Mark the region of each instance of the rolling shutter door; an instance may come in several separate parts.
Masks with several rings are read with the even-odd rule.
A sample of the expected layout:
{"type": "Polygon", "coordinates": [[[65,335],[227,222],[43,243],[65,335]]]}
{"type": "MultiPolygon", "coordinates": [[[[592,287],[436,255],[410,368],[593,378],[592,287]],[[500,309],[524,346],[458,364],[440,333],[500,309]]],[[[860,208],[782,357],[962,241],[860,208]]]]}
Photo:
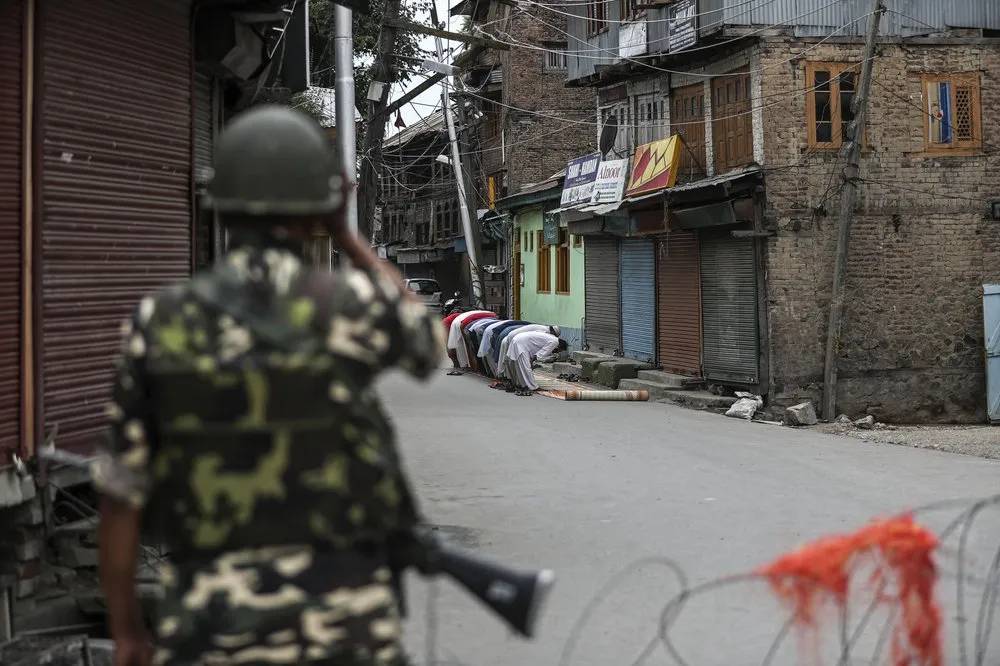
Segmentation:
{"type": "Polygon", "coordinates": [[[590,351],[607,354],[619,353],[620,347],[620,332],[619,319],[620,313],[619,262],[618,239],[614,237],[587,236],[584,240],[585,264],[585,330],[586,342],[590,351]]]}
{"type": "Polygon", "coordinates": [[[655,247],[652,239],[643,238],[622,239],[621,252],[621,324],[623,356],[649,363],[655,362],[656,344],[656,300],[655,247]]]}
{"type": "Polygon", "coordinates": [[[58,446],[79,451],[91,448],[106,425],[105,409],[120,338],[120,325],[143,294],[190,275],[192,210],[191,193],[192,160],[191,37],[190,2],[171,0],[39,0],[41,43],[45,45],[42,67],[43,141],[43,355],[45,430],[59,424],[58,446]]]}
{"type": "Polygon", "coordinates": [[[747,384],[757,384],[759,379],[759,340],[754,239],[735,238],[727,234],[714,233],[701,236],[701,274],[704,374],[705,379],[747,384]]]}
{"type": "Polygon", "coordinates": [[[0,467],[10,463],[10,454],[20,449],[21,397],[21,305],[22,301],[21,250],[23,221],[22,204],[23,103],[22,66],[24,4],[22,0],[4,0],[0,5],[0,91],[0,172],[0,467]]]}
{"type": "MultiPolygon", "coordinates": [[[[215,81],[211,75],[196,69],[194,76],[194,141],[195,179],[199,196],[207,181],[213,163],[216,107],[215,106],[215,81]]],[[[199,207],[195,230],[195,265],[198,270],[208,267],[214,259],[214,248],[218,242],[214,232],[214,216],[212,211],[199,207]]]]}
{"type": "Polygon", "coordinates": [[[699,245],[697,232],[677,230],[660,239],[657,261],[658,308],[658,364],[667,372],[696,377],[701,376],[701,323],[699,245]]]}

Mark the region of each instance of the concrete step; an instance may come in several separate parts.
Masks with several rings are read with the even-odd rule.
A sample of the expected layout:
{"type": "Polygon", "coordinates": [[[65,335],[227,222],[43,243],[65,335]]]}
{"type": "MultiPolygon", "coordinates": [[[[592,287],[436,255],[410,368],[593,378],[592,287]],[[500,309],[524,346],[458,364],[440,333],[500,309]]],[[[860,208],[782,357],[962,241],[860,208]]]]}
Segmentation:
{"type": "Polygon", "coordinates": [[[564,362],[558,362],[553,364],[552,371],[554,375],[565,374],[571,374],[580,375],[582,370],[581,366],[577,364],[564,362]]]}
{"type": "Polygon", "coordinates": [[[651,401],[663,399],[668,390],[662,384],[641,379],[631,379],[627,378],[619,381],[618,390],[643,390],[648,392],[651,401]]]}
{"type": "Polygon", "coordinates": [[[638,379],[663,385],[665,388],[696,390],[704,387],[704,380],[700,378],[679,375],[658,370],[642,370],[638,372],[638,379]]]}
{"type": "Polygon", "coordinates": [[[578,364],[583,364],[584,361],[588,359],[605,359],[609,360],[619,358],[610,355],[600,354],[595,352],[579,351],[573,351],[572,356],[573,360],[578,364]]]}

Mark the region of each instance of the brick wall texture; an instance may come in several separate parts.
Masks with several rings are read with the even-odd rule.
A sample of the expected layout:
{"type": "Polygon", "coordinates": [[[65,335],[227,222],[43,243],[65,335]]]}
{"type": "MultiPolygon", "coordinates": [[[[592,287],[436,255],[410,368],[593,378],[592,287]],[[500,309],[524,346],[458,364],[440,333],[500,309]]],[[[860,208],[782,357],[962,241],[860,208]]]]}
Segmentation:
{"type": "MultiPolygon", "coordinates": [[[[971,42],[941,46],[882,44],[875,65],[867,136],[869,149],[862,158],[860,190],[849,255],[845,311],[840,340],[838,411],[856,417],[868,413],[887,420],[902,422],[982,422],[985,417],[984,343],[981,284],[1000,281],[1000,222],[987,219],[987,200],[1000,194],[1000,73],[1000,47],[971,42]],[[984,148],[981,154],[966,156],[927,155],[924,150],[924,115],[919,74],[980,73],[984,148]]],[[[777,223],[778,233],[767,240],[766,273],[771,374],[771,403],[780,405],[821,397],[826,328],[835,256],[839,208],[839,176],[843,162],[836,153],[808,150],[805,63],[794,55],[815,44],[776,40],[759,45],[768,213],[777,223]]],[[[862,45],[822,44],[808,52],[808,60],[859,62],[862,45]]]]}
{"type": "Polygon", "coordinates": [[[516,193],[523,186],[545,180],[565,167],[568,161],[592,151],[597,144],[596,95],[593,89],[565,87],[566,71],[550,72],[545,71],[546,52],[538,49],[551,48],[553,42],[566,42],[566,16],[535,5],[527,5],[512,10],[508,31],[520,43],[530,45],[534,48],[512,46],[509,51],[500,52],[500,61],[504,77],[503,100],[505,107],[504,126],[506,130],[507,158],[506,169],[508,194],[516,193]]]}

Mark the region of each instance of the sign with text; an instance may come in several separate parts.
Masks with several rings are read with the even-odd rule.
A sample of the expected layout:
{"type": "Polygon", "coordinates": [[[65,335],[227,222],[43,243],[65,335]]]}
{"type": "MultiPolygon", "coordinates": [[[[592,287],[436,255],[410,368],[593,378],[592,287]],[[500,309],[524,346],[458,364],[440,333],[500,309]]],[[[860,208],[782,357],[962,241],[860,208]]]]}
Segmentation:
{"type": "Polygon", "coordinates": [[[636,149],[631,172],[626,193],[628,197],[651,193],[668,188],[673,187],[676,181],[677,169],[680,156],[680,144],[677,134],[668,138],[640,146],[636,149]]]}
{"type": "Polygon", "coordinates": [[[565,180],[561,198],[561,206],[573,206],[590,202],[602,154],[598,152],[568,161],[565,180]]]}
{"type": "Polygon", "coordinates": [[[618,31],[619,49],[619,58],[629,58],[645,54],[647,50],[647,24],[645,20],[626,23],[621,23],[618,31]]]}
{"type": "Polygon", "coordinates": [[[602,161],[599,166],[591,200],[591,204],[606,204],[620,202],[623,196],[626,182],[628,175],[628,159],[602,161]]]}
{"type": "Polygon", "coordinates": [[[697,21],[698,13],[696,0],[680,0],[669,7],[668,13],[668,48],[670,52],[680,51],[696,44],[697,40],[697,21]]]}

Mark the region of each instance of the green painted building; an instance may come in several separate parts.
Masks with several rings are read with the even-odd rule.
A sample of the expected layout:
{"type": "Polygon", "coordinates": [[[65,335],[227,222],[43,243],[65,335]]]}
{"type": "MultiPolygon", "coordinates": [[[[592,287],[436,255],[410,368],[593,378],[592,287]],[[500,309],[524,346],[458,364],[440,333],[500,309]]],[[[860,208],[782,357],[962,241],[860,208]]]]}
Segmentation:
{"type": "Polygon", "coordinates": [[[558,208],[562,189],[563,173],[498,202],[497,207],[511,215],[513,222],[514,246],[512,271],[515,317],[527,321],[560,326],[562,338],[575,350],[581,348],[583,323],[585,315],[584,270],[584,237],[569,234],[566,223],[561,221],[558,213],[550,214],[558,208]]]}

